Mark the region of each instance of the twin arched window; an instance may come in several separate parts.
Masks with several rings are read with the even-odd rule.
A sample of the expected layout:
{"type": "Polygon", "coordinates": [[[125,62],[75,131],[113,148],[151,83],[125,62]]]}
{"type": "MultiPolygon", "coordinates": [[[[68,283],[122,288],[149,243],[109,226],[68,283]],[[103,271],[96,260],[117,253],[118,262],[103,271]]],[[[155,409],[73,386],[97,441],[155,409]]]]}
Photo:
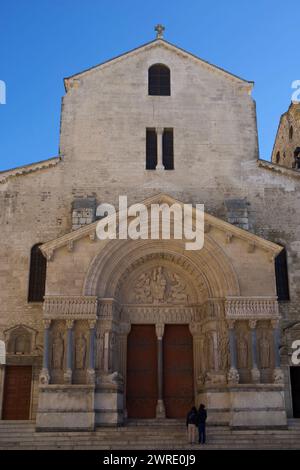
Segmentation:
{"type": "Polygon", "coordinates": [[[148,95],[166,96],[170,96],[171,92],[170,81],[170,69],[166,66],[162,64],[154,64],[149,68],[148,73],[148,95]]]}
{"type": "Polygon", "coordinates": [[[31,250],[30,263],[29,283],[28,296],[28,302],[43,302],[45,293],[46,275],[46,267],[47,263],[45,258],[39,248],[41,244],[40,243],[33,246],[31,250]]]}

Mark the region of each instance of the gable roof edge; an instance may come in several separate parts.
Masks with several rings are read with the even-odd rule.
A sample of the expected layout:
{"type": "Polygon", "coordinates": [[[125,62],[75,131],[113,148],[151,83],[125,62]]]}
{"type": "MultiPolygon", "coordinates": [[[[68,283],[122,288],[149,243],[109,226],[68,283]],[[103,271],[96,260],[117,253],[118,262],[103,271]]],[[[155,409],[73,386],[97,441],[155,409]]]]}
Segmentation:
{"type": "Polygon", "coordinates": [[[129,56],[133,55],[147,48],[156,45],[163,45],[167,47],[171,48],[179,52],[188,56],[210,68],[211,70],[219,72],[228,78],[250,85],[252,90],[255,81],[250,81],[245,79],[226,70],[203,59],[188,51],[161,38],[158,38],[144,44],[128,51],[120,54],[114,57],[96,65],[83,70],[83,71],[76,73],[64,78],[64,84],[66,92],[71,88],[72,80],[76,80],[81,76],[93,71],[104,66],[110,65],[112,63],[116,61],[122,60],[129,56]]]}

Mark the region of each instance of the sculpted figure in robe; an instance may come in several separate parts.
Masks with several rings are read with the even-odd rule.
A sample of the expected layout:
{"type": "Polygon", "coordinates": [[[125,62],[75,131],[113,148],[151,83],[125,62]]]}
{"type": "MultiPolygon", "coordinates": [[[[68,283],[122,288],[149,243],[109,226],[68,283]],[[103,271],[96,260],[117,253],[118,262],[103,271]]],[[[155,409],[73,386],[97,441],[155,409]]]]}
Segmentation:
{"type": "Polygon", "coordinates": [[[266,369],[270,367],[270,342],[265,332],[259,342],[260,350],[260,364],[262,369],[266,369]]]}
{"type": "Polygon", "coordinates": [[[215,369],[214,354],[214,343],[213,338],[211,334],[208,334],[206,337],[206,362],[208,370],[213,370],[215,369]]]}
{"type": "Polygon", "coordinates": [[[157,267],[159,268],[154,269],[152,276],[151,283],[150,281],[151,290],[154,300],[159,302],[160,303],[164,301],[164,299],[166,288],[167,282],[165,277],[163,273],[162,267],[157,267]]]}
{"type": "Polygon", "coordinates": [[[186,288],[186,284],[176,273],[172,273],[170,277],[171,278],[170,299],[176,302],[180,302],[185,303],[187,300],[186,288]]]}
{"type": "Polygon", "coordinates": [[[238,351],[238,362],[239,368],[243,369],[248,367],[248,343],[246,338],[244,337],[246,336],[240,336],[237,347],[238,351]]]}
{"type": "Polygon", "coordinates": [[[58,333],[54,338],[52,345],[52,365],[53,369],[62,369],[63,365],[64,349],[64,342],[62,333],[58,333]]]}
{"type": "Polygon", "coordinates": [[[85,337],[83,333],[80,333],[79,337],[76,339],[75,348],[75,368],[81,370],[85,368],[86,362],[86,358],[87,342],[85,337]]]}
{"type": "Polygon", "coordinates": [[[149,274],[143,273],[138,279],[134,290],[135,296],[135,300],[138,302],[144,302],[142,303],[148,302],[152,302],[150,283],[150,278],[149,274]]]}

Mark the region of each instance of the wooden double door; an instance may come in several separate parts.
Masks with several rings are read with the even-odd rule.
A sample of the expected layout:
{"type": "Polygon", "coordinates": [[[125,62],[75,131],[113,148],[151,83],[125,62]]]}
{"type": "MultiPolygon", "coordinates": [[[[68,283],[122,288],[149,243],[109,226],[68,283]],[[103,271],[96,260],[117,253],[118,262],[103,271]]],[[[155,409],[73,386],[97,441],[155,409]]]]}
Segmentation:
{"type": "Polygon", "coordinates": [[[3,404],[2,419],[7,420],[28,420],[30,417],[31,389],[32,377],[32,366],[6,366],[5,371],[4,389],[3,404]]]}
{"type": "Polygon", "coordinates": [[[300,418],[300,366],[292,366],[294,367],[290,367],[291,389],[292,393],[293,411],[293,417],[296,418],[300,418]]]}
{"type": "Polygon", "coordinates": [[[132,325],[131,331],[128,337],[126,404],[129,418],[155,418],[158,395],[158,388],[159,374],[161,374],[163,397],[167,418],[181,418],[185,417],[194,400],[193,367],[193,346],[192,337],[189,331],[188,325],[165,325],[164,332],[162,354],[162,370],[158,370],[158,343],[155,330],[155,325],[132,325]]]}

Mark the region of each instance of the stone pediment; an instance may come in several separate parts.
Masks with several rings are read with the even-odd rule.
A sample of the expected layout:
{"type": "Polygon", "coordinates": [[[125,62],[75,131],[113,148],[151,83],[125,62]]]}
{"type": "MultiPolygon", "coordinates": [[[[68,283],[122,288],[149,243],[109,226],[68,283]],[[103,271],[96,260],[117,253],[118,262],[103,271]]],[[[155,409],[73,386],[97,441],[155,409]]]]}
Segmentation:
{"type": "Polygon", "coordinates": [[[253,87],[253,81],[248,81],[221,68],[208,62],[189,52],[161,38],[149,42],[143,45],[109,60],[66,78],[64,80],[65,88],[67,92],[71,87],[76,87],[80,79],[89,74],[94,73],[104,68],[109,67],[120,61],[125,60],[133,56],[147,51],[154,48],[162,48],[188,59],[198,63],[211,71],[222,75],[224,78],[229,79],[237,83],[245,85],[249,88],[249,93],[253,87]]]}
{"type": "MultiPolygon", "coordinates": [[[[282,247],[274,243],[229,223],[208,213],[204,213],[204,231],[209,237],[211,229],[216,229],[224,234],[224,244],[229,244],[236,238],[245,242],[245,248],[249,253],[253,252],[256,248],[261,249],[269,253],[272,259],[281,251],[282,247]]],[[[88,238],[92,241],[98,241],[96,233],[97,224],[101,223],[105,226],[111,216],[107,216],[100,221],[98,220],[77,230],[70,232],[58,238],[43,244],[40,248],[45,257],[49,260],[51,260],[55,251],[63,247],[68,247],[69,251],[72,251],[75,243],[81,239],[88,238]]],[[[164,193],[159,193],[140,202],[150,209],[151,204],[166,204],[170,206],[174,204],[179,204],[182,208],[185,204],[164,193]]],[[[196,208],[192,208],[192,217],[195,218],[196,212],[196,208]]]]}

